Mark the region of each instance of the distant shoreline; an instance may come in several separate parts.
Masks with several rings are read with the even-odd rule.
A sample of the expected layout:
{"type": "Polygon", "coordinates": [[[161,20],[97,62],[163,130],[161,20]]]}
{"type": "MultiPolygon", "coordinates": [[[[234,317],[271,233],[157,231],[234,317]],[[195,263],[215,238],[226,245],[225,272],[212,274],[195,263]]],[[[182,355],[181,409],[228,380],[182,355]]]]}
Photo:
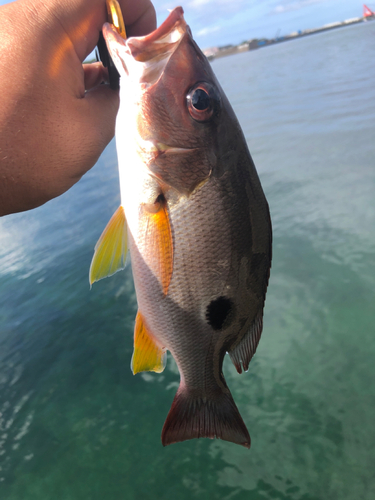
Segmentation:
{"type": "MultiPolygon", "coordinates": [[[[204,49],[203,52],[210,61],[219,58],[240,53],[258,49],[264,47],[316,34],[331,30],[365,22],[369,22],[375,20],[375,15],[371,16],[363,17],[349,19],[341,22],[336,22],[325,25],[323,27],[294,32],[290,34],[272,39],[265,39],[267,38],[249,40],[237,45],[229,45],[222,47],[216,47],[204,49]]],[[[92,63],[97,61],[96,58],[84,61],[84,63],[92,63]]]]}
{"type": "Polygon", "coordinates": [[[222,47],[216,47],[203,50],[203,52],[209,60],[213,60],[217,58],[223,57],[261,48],[262,47],[297,39],[303,37],[320,33],[365,22],[369,22],[375,20],[375,16],[370,16],[368,17],[362,17],[349,19],[341,22],[330,23],[319,28],[309,29],[292,33],[284,36],[271,39],[261,38],[263,39],[253,39],[242,43],[238,45],[229,45],[222,47]]]}

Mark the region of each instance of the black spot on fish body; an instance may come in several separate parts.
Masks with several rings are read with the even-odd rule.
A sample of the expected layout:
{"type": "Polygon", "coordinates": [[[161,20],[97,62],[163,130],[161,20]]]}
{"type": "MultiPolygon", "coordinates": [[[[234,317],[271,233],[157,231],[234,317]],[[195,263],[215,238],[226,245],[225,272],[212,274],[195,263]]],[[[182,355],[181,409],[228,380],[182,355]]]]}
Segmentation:
{"type": "Polygon", "coordinates": [[[233,308],[232,302],[229,298],[221,296],[211,302],[208,306],[206,312],[206,319],[208,324],[215,330],[221,330],[226,322],[233,308]]]}

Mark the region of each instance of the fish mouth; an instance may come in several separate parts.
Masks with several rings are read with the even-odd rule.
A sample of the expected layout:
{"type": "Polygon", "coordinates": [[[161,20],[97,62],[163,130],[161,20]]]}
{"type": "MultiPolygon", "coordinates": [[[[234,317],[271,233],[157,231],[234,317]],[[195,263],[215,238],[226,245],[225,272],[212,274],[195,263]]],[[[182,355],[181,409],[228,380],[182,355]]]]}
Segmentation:
{"type": "Polygon", "coordinates": [[[136,141],[138,154],[140,154],[148,165],[155,161],[161,156],[166,155],[184,155],[195,152],[198,149],[194,148],[186,148],[173,146],[163,143],[156,141],[148,140],[144,140],[139,136],[136,141]]]}
{"type": "Polygon", "coordinates": [[[152,85],[158,81],[166,66],[170,58],[175,51],[186,33],[191,34],[190,29],[187,25],[184,19],[182,7],[178,7],[171,11],[167,19],[154,31],[146,36],[138,37],[131,37],[126,40],[123,39],[112,25],[105,23],[103,27],[103,35],[106,41],[109,52],[121,76],[125,75],[132,80],[143,84],[147,87],[152,85]]]}
{"type": "Polygon", "coordinates": [[[167,152],[172,153],[179,153],[187,151],[195,151],[197,148],[183,148],[167,145],[167,144],[155,141],[145,141],[147,140],[140,141],[139,139],[138,144],[139,148],[146,152],[162,154],[167,152]]]}

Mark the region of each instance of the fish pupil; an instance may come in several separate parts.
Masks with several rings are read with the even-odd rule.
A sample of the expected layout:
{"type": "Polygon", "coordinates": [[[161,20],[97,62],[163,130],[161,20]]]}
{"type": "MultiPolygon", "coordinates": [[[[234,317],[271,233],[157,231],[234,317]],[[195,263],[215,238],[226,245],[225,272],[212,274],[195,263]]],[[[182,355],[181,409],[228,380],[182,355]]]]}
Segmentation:
{"type": "Polygon", "coordinates": [[[194,108],[200,111],[203,111],[207,109],[210,105],[210,98],[208,94],[202,89],[197,89],[193,94],[191,101],[192,104],[194,108]]]}
{"type": "Polygon", "coordinates": [[[215,330],[221,330],[229,314],[232,309],[232,304],[231,300],[226,297],[221,296],[210,303],[207,308],[206,313],[206,319],[208,323],[215,330]]]}

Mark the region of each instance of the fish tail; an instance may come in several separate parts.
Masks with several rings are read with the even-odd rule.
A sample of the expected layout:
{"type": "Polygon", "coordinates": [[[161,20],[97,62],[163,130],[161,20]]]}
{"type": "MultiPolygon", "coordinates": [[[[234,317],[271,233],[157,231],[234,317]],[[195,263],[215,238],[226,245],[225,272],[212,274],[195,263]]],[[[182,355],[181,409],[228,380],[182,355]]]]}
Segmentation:
{"type": "Polygon", "coordinates": [[[217,438],[239,444],[250,449],[250,436],[248,431],[229,391],[229,390],[224,391],[218,388],[214,397],[202,397],[202,395],[195,395],[185,387],[180,385],[162,430],[162,444],[165,446],[174,443],[196,438],[217,438]]]}

